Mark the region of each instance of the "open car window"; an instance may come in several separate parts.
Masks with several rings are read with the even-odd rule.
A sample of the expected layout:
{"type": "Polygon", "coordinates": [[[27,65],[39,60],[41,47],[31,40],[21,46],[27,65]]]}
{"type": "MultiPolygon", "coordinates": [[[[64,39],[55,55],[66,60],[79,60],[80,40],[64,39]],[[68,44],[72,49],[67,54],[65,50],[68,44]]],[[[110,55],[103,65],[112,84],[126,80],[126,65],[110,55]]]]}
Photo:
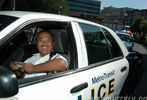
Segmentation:
{"type": "Polygon", "coordinates": [[[9,25],[13,22],[18,19],[18,18],[10,16],[2,15],[0,15],[0,31],[9,25]]]}
{"type": "MultiPolygon", "coordinates": [[[[77,66],[75,62],[76,56],[74,52],[76,52],[76,49],[73,49],[75,44],[74,44],[74,40],[72,35],[73,35],[71,28],[70,30],[70,25],[67,23],[48,22],[38,22],[36,23],[30,24],[24,27],[13,35],[12,37],[7,40],[7,41],[0,50],[0,57],[1,55],[0,61],[0,65],[5,67],[10,68],[10,62],[13,61],[23,62],[28,58],[32,56],[32,54],[37,53],[38,53],[38,51],[36,45],[36,37],[39,32],[43,30],[49,30],[55,32],[54,36],[55,36],[55,39],[58,39],[57,42],[59,39],[57,38],[56,38],[58,35],[60,39],[61,37],[63,37],[57,34],[66,34],[67,38],[66,36],[67,39],[62,39],[66,37],[64,37],[61,39],[65,41],[62,41],[63,48],[64,48],[68,49],[62,52],[59,49],[61,48],[55,47],[60,51],[55,51],[60,53],[64,56],[68,57],[67,59],[69,64],[68,65],[68,69],[65,71],[69,70],[74,69],[76,65],[77,66]],[[69,44],[73,44],[73,45],[69,45],[69,44]],[[65,33],[62,33],[63,32],[65,33]]],[[[21,84],[25,84],[27,82],[31,82],[35,79],[34,78],[26,79],[19,78],[21,79],[19,83],[21,84]]],[[[35,78],[37,80],[41,78],[35,78]]],[[[55,74],[54,72],[53,74],[55,74]]]]}

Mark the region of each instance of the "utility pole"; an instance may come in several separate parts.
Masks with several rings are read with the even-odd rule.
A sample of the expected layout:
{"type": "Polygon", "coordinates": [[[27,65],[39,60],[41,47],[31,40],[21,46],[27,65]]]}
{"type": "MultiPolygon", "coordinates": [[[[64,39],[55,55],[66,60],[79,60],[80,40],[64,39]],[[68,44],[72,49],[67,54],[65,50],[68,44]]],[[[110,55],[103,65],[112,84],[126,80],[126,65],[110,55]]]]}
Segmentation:
{"type": "Polygon", "coordinates": [[[16,4],[15,6],[16,2],[15,0],[12,0],[12,10],[15,11],[15,10],[16,4]]]}
{"type": "Polygon", "coordinates": [[[59,9],[58,14],[61,15],[62,13],[62,8],[63,8],[61,4],[59,7],[59,9]]]}

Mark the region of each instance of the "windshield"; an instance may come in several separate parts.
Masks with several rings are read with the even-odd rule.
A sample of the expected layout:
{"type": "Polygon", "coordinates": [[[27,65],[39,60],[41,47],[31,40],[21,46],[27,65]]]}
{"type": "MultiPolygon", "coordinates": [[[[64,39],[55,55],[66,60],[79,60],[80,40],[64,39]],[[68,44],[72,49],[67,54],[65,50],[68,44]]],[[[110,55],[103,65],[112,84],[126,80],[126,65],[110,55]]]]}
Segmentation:
{"type": "Polygon", "coordinates": [[[128,35],[122,34],[118,34],[118,35],[121,39],[123,41],[130,41],[131,39],[132,38],[128,35]]]}
{"type": "Polygon", "coordinates": [[[18,19],[18,18],[10,16],[2,15],[0,15],[0,32],[2,30],[13,22],[18,19]]]}

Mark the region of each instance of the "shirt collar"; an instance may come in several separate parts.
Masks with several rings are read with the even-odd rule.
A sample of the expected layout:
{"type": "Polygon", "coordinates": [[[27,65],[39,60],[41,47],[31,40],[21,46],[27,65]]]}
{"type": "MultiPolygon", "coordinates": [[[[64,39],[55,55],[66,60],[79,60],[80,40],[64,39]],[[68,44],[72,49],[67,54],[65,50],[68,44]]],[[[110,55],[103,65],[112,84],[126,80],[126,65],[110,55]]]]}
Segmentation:
{"type": "MultiPolygon", "coordinates": [[[[39,56],[40,58],[40,53],[37,53],[33,54],[33,56],[39,56]]],[[[49,56],[50,58],[50,53],[44,56],[42,57],[49,56]]]]}

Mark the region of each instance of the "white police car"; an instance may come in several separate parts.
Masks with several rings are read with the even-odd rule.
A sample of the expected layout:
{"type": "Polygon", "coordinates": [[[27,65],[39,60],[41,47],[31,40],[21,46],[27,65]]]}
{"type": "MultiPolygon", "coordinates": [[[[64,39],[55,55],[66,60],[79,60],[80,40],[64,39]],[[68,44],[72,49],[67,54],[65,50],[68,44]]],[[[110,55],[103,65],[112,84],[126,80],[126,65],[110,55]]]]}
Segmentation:
{"type": "Polygon", "coordinates": [[[127,48],[129,52],[131,52],[134,45],[133,40],[133,36],[132,38],[131,34],[129,34],[120,32],[118,33],[117,34],[124,43],[127,48]]]}
{"type": "Polygon", "coordinates": [[[110,29],[101,25],[92,22],[70,17],[58,15],[32,12],[8,11],[0,11],[0,74],[0,100],[96,100],[100,100],[106,98],[112,98],[118,96],[129,71],[129,65],[126,57],[128,53],[127,49],[115,33],[110,29]],[[23,61],[37,51],[35,47],[36,34],[43,29],[47,29],[54,32],[55,47],[54,50],[67,58],[69,64],[67,70],[62,72],[52,73],[47,75],[30,78],[22,79],[17,79],[14,73],[9,69],[9,65],[10,61],[23,61]]]}

